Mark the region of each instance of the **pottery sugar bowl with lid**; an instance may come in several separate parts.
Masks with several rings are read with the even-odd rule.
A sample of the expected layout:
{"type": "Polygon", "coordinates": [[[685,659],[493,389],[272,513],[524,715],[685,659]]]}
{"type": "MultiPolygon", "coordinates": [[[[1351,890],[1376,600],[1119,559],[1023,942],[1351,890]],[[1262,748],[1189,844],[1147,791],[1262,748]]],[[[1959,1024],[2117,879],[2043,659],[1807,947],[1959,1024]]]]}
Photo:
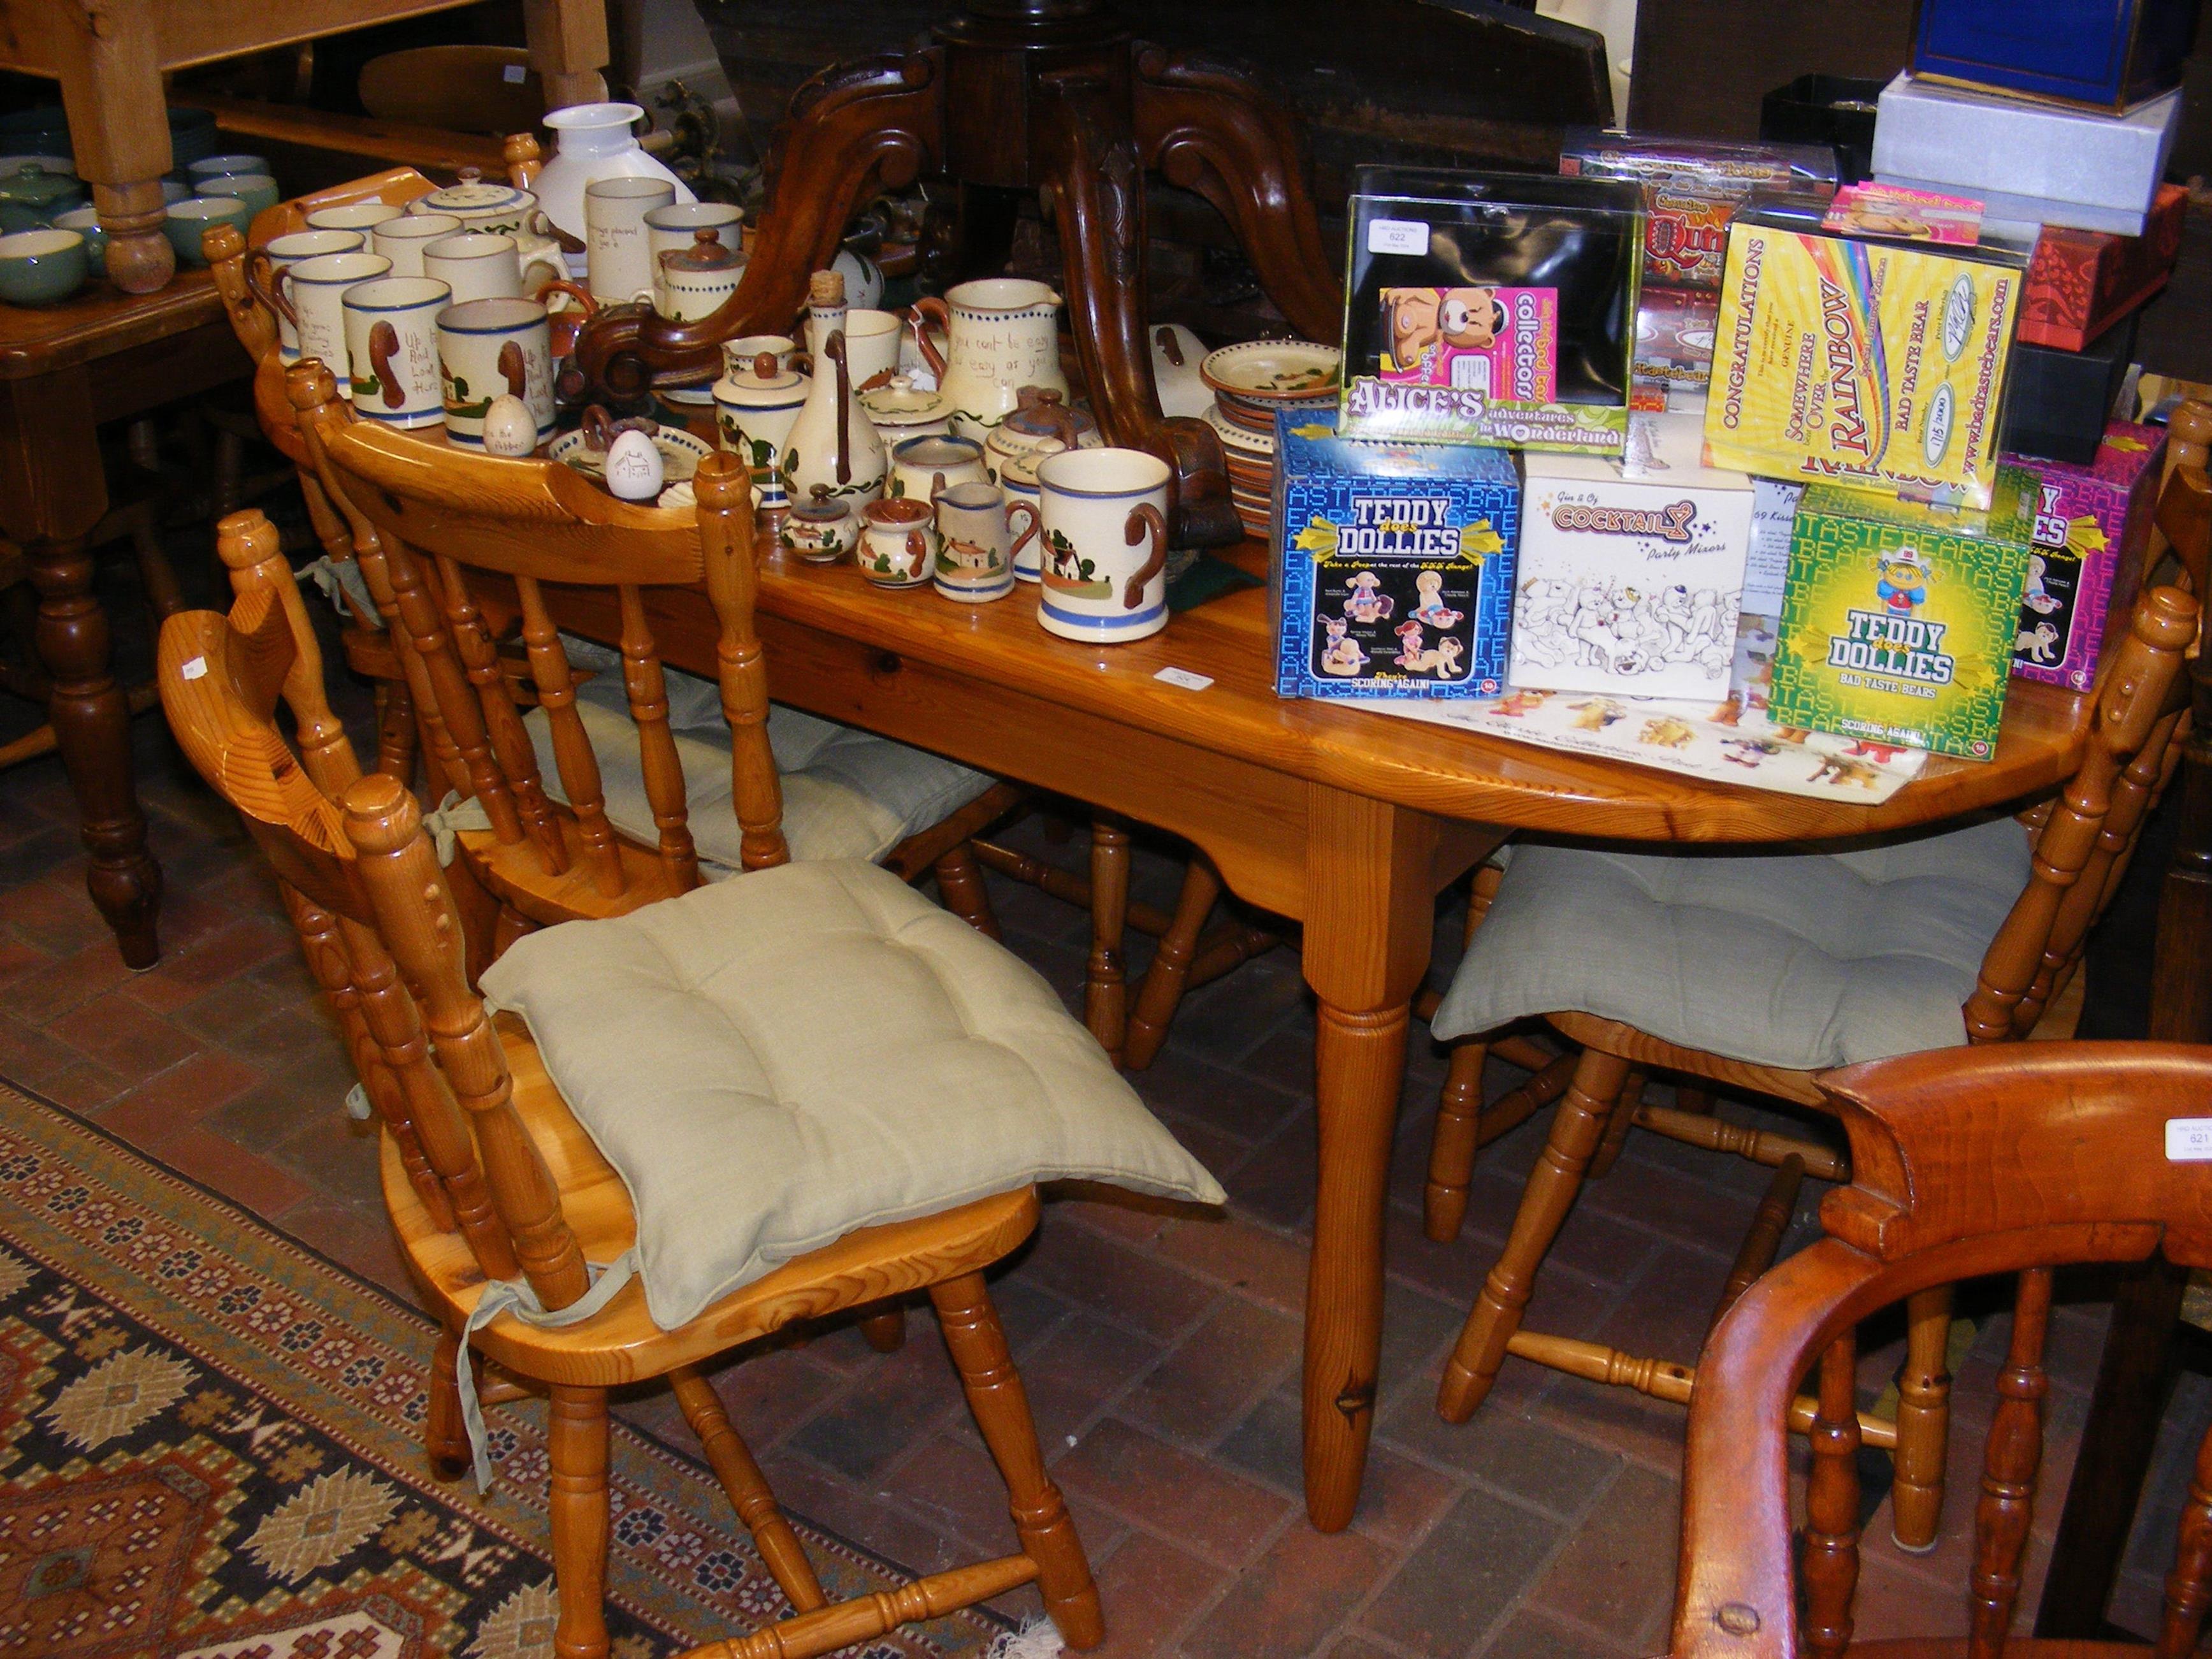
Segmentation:
{"type": "Polygon", "coordinates": [[[463,230],[510,234],[520,240],[544,238],[550,228],[533,193],[505,183],[487,179],[474,167],[459,168],[459,182],[416,197],[405,205],[410,215],[446,214],[461,221],[463,230]]]}
{"type": "Polygon", "coordinates": [[[1018,404],[985,439],[985,465],[993,482],[1000,482],[1010,464],[1025,457],[1032,468],[1046,455],[1065,448],[1097,448],[1103,441],[1092,416],[1070,405],[1060,388],[1025,385],[1018,390],[1018,404]]]}
{"type": "Polygon", "coordinates": [[[785,441],[809,392],[809,378],[781,366],[775,353],[763,351],[748,362],[737,365],[712,387],[721,446],[736,453],[750,471],[763,513],[779,514],[789,504],[778,465],[785,441]]]}

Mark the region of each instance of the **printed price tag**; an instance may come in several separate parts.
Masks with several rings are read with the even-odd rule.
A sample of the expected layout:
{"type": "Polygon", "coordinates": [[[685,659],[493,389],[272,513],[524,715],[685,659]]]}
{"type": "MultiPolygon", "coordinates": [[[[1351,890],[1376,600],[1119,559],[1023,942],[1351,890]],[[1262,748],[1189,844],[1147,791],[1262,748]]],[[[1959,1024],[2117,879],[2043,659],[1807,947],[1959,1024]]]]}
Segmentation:
{"type": "Polygon", "coordinates": [[[1378,219],[1369,222],[1366,249],[1371,253],[1425,255],[1429,250],[1430,227],[1424,222],[1378,219]]]}
{"type": "Polygon", "coordinates": [[[2166,1123],[2166,1152],[2169,1161],[2212,1161],[2212,1118],[2185,1118],[2168,1120],[2166,1123]]]}
{"type": "Polygon", "coordinates": [[[180,672],[184,679],[190,681],[204,677],[207,672],[207,665],[204,656],[197,656],[181,664],[180,672]]]}
{"type": "Polygon", "coordinates": [[[508,64],[502,67],[502,76],[504,82],[510,84],[521,84],[526,77],[526,66],[522,64],[508,64]]]}
{"type": "Polygon", "coordinates": [[[1209,688],[1215,682],[1210,678],[1176,667],[1160,669],[1155,675],[1155,678],[1186,690],[1196,691],[1209,688]]]}

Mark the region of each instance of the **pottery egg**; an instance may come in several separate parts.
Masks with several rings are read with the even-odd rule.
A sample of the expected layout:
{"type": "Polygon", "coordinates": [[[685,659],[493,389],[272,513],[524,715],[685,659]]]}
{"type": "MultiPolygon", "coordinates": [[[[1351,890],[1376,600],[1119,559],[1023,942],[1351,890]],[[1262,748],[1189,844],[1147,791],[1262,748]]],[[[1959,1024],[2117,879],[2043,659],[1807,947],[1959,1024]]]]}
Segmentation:
{"type": "Polygon", "coordinates": [[[494,398],[483,418],[482,445],[489,454],[509,458],[529,458],[537,448],[538,433],[536,420],[526,403],[520,398],[508,394],[494,398]]]}
{"type": "Polygon", "coordinates": [[[665,464],[651,437],[641,432],[632,430],[621,433],[609,447],[605,465],[605,475],[609,490],[618,498],[629,501],[651,501],[658,496],[665,483],[665,464]]]}

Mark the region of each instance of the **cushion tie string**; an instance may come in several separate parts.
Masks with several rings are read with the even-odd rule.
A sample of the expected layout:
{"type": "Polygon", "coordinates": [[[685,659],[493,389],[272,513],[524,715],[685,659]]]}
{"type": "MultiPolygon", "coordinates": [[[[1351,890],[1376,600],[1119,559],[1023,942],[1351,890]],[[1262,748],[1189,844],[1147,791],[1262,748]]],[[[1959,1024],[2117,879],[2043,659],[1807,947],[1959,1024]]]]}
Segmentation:
{"type": "Polygon", "coordinates": [[[435,809],[422,817],[422,829],[431,837],[440,866],[451,866],[457,851],[459,832],[489,830],[493,826],[481,802],[473,798],[463,799],[457,791],[449,791],[435,809]]]}
{"type": "Polygon", "coordinates": [[[312,582],[342,615],[368,629],[382,629],[385,624],[358,564],[350,559],[337,562],[325,556],[307,563],[295,573],[295,580],[312,582]]]}
{"type": "Polygon", "coordinates": [[[592,1283],[579,1300],[559,1310],[547,1310],[526,1279],[489,1281],[460,1332],[456,1364],[456,1378],[463,1424],[469,1441],[476,1483],[480,1493],[488,1492],[492,1477],[486,1431],[469,1355],[473,1333],[503,1313],[510,1313],[522,1323],[537,1328],[556,1329],[580,1323],[599,1314],[636,1273],[639,1251],[634,1245],[609,1264],[586,1264],[592,1283]]]}

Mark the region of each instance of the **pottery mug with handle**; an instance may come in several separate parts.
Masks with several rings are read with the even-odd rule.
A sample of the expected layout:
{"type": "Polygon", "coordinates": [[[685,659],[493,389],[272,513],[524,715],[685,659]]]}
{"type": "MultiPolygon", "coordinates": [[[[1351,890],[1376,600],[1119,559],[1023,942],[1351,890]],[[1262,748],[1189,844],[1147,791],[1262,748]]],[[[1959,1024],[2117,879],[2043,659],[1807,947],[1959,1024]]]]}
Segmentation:
{"type": "Polygon", "coordinates": [[[465,231],[430,242],[422,252],[422,276],[448,283],[456,305],[482,299],[520,299],[528,292],[564,277],[565,269],[556,248],[550,246],[524,255],[512,234],[465,231]]]}
{"type": "Polygon", "coordinates": [[[600,179],[586,186],[584,202],[586,227],[587,286],[593,298],[603,304],[629,302],[642,292],[649,296],[653,283],[653,261],[646,215],[674,201],[674,185],[662,179],[622,176],[600,179]]]}
{"type": "Polygon", "coordinates": [[[1171,473],[1167,463],[1145,451],[1109,447],[1062,452],[1048,456],[1037,467],[1042,537],[1039,623],[1045,629],[1066,638],[1097,643],[1127,642],[1157,634],[1166,626],[1166,521],[1171,473]]]}
{"type": "Polygon", "coordinates": [[[463,222],[454,215],[398,215],[373,227],[369,232],[371,250],[391,259],[393,276],[420,276],[427,274],[423,267],[424,252],[431,243],[463,232],[463,222]]]}
{"type": "Polygon", "coordinates": [[[511,394],[530,409],[540,444],[554,434],[556,416],[548,314],[545,306],[523,298],[493,297],[453,304],[435,319],[446,427],[456,443],[482,445],[484,419],[493,400],[511,394]]]}
{"type": "Polygon", "coordinates": [[[296,361],[301,354],[295,319],[276,302],[275,293],[277,272],[319,256],[362,252],[365,242],[363,233],[349,230],[308,230],[276,237],[249,257],[246,271],[249,288],[278,317],[280,356],[287,362],[296,361]]]}
{"type": "Polygon", "coordinates": [[[954,602],[975,604],[1003,599],[1015,586],[1010,557],[1011,540],[1005,496],[998,486],[980,480],[953,484],[937,495],[933,503],[939,543],[933,577],[936,592],[954,602]]]}
{"type": "Polygon", "coordinates": [[[299,356],[319,359],[343,380],[349,367],[343,296],[351,287],[385,277],[391,272],[390,261],[380,255],[356,251],[315,256],[275,270],[270,290],[280,316],[292,322],[299,356]]]}
{"type": "Polygon", "coordinates": [[[352,400],[362,416],[405,428],[440,425],[445,419],[445,399],[439,365],[438,316],[452,303],[449,286],[433,278],[385,277],[349,287],[343,295],[343,307],[352,400]]]}

